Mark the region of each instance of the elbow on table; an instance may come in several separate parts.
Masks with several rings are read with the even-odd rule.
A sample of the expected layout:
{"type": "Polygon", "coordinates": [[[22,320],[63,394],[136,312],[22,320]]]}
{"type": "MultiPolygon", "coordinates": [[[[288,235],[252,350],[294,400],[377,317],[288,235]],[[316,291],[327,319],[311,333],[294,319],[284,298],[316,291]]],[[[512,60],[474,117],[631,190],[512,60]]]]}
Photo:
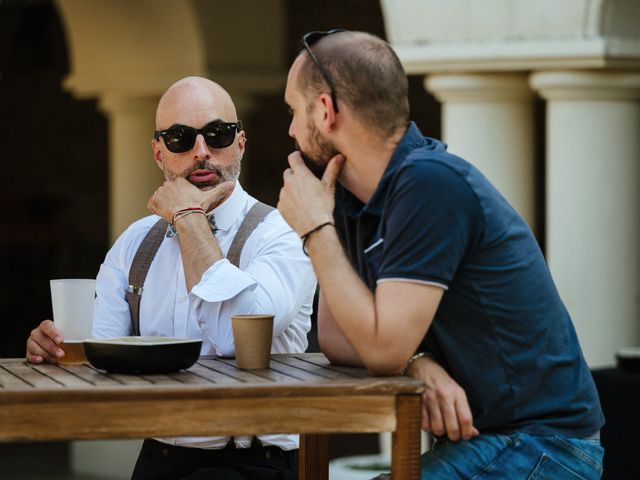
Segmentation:
{"type": "Polygon", "coordinates": [[[380,376],[391,376],[400,375],[407,363],[407,359],[402,356],[394,356],[375,354],[371,354],[366,356],[363,363],[371,375],[380,376]]]}

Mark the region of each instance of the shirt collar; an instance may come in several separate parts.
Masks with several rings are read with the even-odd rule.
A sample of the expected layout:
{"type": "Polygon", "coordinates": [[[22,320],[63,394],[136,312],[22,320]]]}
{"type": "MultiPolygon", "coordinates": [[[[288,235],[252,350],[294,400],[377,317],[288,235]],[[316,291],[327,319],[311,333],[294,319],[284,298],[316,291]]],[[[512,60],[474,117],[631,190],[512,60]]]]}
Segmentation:
{"type": "Polygon", "coordinates": [[[414,122],[409,122],[407,130],[394,151],[380,181],[368,203],[364,204],[341,185],[337,190],[338,198],[342,208],[348,215],[354,218],[364,213],[368,213],[381,216],[387,188],[395,173],[410,153],[417,148],[425,144],[426,140],[414,122]]]}
{"type": "Polygon", "coordinates": [[[238,181],[236,181],[231,195],[221,204],[213,210],[215,217],[215,222],[218,229],[224,231],[228,231],[242,214],[245,205],[247,201],[248,194],[244,190],[238,181]]]}

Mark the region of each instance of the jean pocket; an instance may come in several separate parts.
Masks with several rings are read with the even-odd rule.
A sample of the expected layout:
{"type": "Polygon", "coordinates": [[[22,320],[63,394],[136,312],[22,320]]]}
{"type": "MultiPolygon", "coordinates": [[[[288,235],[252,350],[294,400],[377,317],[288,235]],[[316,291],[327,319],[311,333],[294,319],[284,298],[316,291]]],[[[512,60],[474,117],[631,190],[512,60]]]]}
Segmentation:
{"type": "Polygon", "coordinates": [[[588,440],[556,436],[552,440],[553,443],[567,452],[577,459],[583,462],[595,470],[600,476],[603,472],[602,463],[604,453],[604,449],[600,445],[599,440],[588,440]]]}
{"type": "Polygon", "coordinates": [[[600,478],[600,475],[595,472],[593,476],[583,476],[566,467],[561,463],[555,460],[545,453],[546,454],[542,454],[536,466],[531,474],[528,478],[528,480],[589,480],[600,478]]]}

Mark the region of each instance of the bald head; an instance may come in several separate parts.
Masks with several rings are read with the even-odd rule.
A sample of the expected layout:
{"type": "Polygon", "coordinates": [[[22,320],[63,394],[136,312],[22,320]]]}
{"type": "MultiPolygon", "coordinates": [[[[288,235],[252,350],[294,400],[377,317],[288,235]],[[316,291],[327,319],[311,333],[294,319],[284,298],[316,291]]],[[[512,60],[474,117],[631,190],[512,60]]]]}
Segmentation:
{"type": "Polygon", "coordinates": [[[165,129],[175,124],[187,125],[198,128],[215,119],[231,122],[237,121],[237,113],[230,95],[218,84],[206,78],[192,76],[181,79],[169,87],[160,99],[156,113],[156,129],[165,129]]]}
{"type": "MultiPolygon", "coordinates": [[[[363,32],[344,31],[332,34],[322,38],[310,47],[319,64],[325,69],[334,85],[338,106],[341,102],[347,105],[363,124],[384,137],[389,137],[406,128],[409,117],[408,88],[408,80],[398,57],[389,45],[379,37],[363,32]]],[[[323,92],[328,92],[328,85],[310,58],[306,50],[302,50],[294,65],[299,66],[298,87],[301,91],[316,95],[323,92]]]]}

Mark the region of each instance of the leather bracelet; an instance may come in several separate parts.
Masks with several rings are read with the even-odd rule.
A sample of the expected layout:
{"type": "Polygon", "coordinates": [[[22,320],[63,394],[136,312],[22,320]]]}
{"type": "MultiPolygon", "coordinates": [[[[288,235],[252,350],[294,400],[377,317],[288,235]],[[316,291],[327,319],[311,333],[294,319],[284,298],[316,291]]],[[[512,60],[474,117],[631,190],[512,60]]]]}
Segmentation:
{"type": "Polygon", "coordinates": [[[430,353],[426,352],[418,352],[411,357],[403,369],[400,374],[405,376],[405,374],[409,368],[414,362],[420,358],[425,357],[430,357],[431,355],[430,353]]]}
{"type": "Polygon", "coordinates": [[[318,231],[326,226],[331,226],[335,227],[334,223],[330,221],[323,223],[312,229],[300,237],[303,241],[303,252],[306,256],[310,256],[309,255],[306,249],[306,244],[312,234],[318,231]]]}
{"type": "Polygon", "coordinates": [[[175,226],[176,221],[182,217],[192,213],[201,213],[206,216],[206,214],[202,208],[200,207],[190,207],[188,208],[180,209],[174,213],[171,223],[175,226]]]}

